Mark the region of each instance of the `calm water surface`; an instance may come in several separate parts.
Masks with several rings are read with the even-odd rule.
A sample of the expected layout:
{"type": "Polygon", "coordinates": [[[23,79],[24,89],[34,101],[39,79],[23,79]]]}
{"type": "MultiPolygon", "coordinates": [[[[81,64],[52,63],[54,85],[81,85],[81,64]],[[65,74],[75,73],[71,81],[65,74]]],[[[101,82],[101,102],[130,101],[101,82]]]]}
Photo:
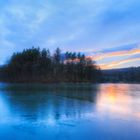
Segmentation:
{"type": "Polygon", "coordinates": [[[85,84],[51,85],[34,85],[24,84],[20,85],[16,84],[2,84],[1,82],[0,87],[0,140],[67,140],[140,140],[140,85],[136,84],[103,84],[95,85],[85,84]]]}

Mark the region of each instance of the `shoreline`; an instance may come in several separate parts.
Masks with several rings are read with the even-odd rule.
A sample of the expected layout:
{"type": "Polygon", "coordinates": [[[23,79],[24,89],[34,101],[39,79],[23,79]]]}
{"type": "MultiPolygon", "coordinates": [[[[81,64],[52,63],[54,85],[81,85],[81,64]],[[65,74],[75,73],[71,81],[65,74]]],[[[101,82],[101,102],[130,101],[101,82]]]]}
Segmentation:
{"type": "Polygon", "coordinates": [[[55,81],[49,82],[51,81],[45,82],[47,81],[43,82],[45,81],[6,81],[0,80],[0,83],[11,84],[62,84],[60,85],[67,84],[140,84],[140,82],[125,82],[119,81],[121,82],[112,82],[114,81],[106,82],[90,82],[86,81],[78,82],[64,82],[66,81],[62,82],[64,81],[60,82],[61,81],[57,82],[53,82],[55,81]]]}

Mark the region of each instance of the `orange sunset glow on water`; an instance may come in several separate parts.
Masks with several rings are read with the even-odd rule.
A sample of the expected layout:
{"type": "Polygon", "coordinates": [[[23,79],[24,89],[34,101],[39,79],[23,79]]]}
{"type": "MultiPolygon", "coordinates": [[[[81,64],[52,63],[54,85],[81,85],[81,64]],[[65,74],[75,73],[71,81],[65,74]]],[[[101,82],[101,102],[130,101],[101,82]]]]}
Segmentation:
{"type": "MultiPolygon", "coordinates": [[[[138,106],[136,109],[134,105],[133,107],[134,102],[134,98],[136,98],[136,95],[132,96],[128,96],[128,95],[127,91],[131,90],[131,87],[129,85],[125,84],[121,84],[119,88],[119,93],[118,90],[118,85],[108,84],[110,85],[103,86],[100,90],[101,92],[98,97],[99,99],[99,101],[97,105],[98,111],[104,113],[114,114],[114,116],[118,117],[122,117],[122,120],[124,117],[133,117],[131,116],[138,118],[136,119],[140,119],[140,110],[138,106]],[[129,113],[129,116],[128,115],[129,113]]],[[[137,103],[139,104],[140,100],[139,97],[136,102],[137,103]]]]}

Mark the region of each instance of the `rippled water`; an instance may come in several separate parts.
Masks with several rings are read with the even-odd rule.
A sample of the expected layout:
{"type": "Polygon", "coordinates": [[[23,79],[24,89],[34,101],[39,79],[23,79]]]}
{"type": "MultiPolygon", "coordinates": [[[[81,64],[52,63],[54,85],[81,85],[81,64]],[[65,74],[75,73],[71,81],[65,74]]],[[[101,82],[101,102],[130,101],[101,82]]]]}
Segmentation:
{"type": "Polygon", "coordinates": [[[101,84],[97,85],[85,84],[77,84],[45,85],[13,84],[2,84],[1,82],[0,87],[0,140],[31,140],[29,139],[36,140],[140,140],[140,86],[137,84],[101,84]]]}

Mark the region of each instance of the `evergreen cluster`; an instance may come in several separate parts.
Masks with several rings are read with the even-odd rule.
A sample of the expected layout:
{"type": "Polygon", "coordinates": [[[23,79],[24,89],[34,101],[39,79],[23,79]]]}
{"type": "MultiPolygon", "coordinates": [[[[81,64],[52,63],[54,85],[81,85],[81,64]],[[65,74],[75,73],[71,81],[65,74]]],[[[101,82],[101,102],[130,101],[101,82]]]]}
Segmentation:
{"type": "Polygon", "coordinates": [[[58,47],[52,55],[48,49],[44,49],[36,48],[32,48],[23,50],[22,52],[14,53],[7,64],[0,69],[1,79],[6,81],[13,82],[98,82],[100,79],[101,73],[100,69],[96,66],[95,62],[90,58],[85,57],[85,55],[80,53],[71,52],[61,53],[61,51],[58,47]]]}

